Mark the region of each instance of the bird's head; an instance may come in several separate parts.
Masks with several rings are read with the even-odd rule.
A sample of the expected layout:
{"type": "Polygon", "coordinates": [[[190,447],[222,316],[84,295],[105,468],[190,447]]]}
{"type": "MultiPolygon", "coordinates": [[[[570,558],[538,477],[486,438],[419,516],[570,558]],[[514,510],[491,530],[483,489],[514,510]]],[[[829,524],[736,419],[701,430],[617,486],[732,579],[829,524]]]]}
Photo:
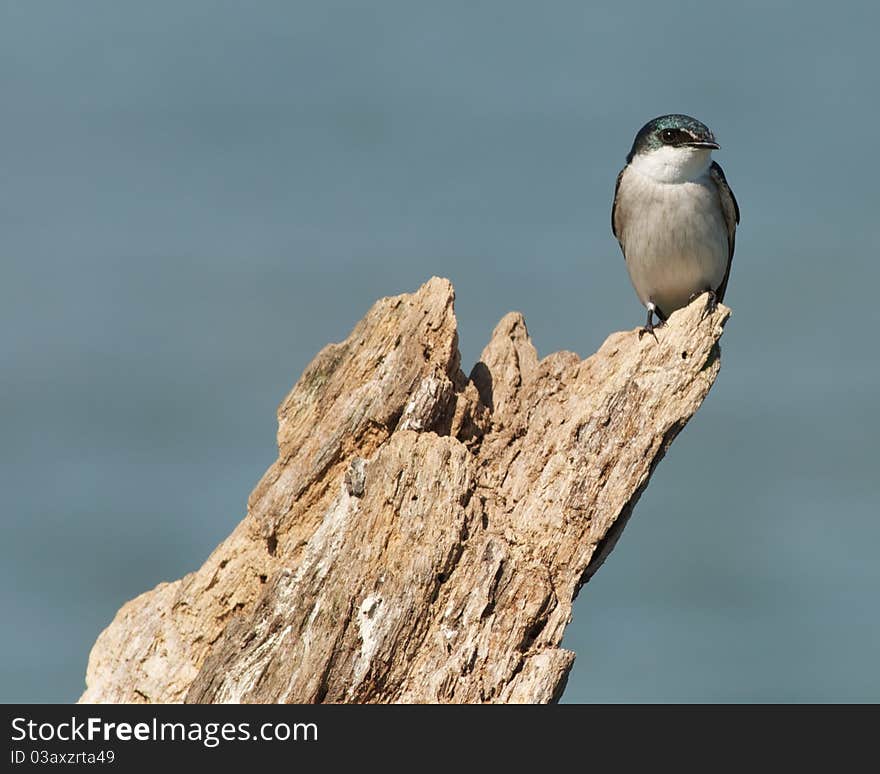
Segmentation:
{"type": "Polygon", "coordinates": [[[669,114],[653,119],[644,125],[637,134],[627,160],[636,170],[658,182],[677,183],[695,179],[705,173],[711,163],[711,152],[720,147],[710,129],[698,120],[684,114],[669,114]]]}

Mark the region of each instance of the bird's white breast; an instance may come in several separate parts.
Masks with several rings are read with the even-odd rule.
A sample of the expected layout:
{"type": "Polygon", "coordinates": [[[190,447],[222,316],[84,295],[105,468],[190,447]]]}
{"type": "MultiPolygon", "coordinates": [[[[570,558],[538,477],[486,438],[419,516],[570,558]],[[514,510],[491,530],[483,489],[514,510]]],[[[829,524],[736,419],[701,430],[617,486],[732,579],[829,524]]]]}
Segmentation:
{"type": "Polygon", "coordinates": [[[653,303],[666,315],[687,304],[692,295],[719,288],[726,272],[729,255],[727,231],[716,186],[708,171],[709,163],[704,163],[702,175],[680,182],[661,182],[658,177],[681,175],[688,171],[686,163],[647,166],[637,156],[624,172],[618,193],[618,207],[621,211],[622,230],[619,234],[632,284],[643,304],[653,303]]]}

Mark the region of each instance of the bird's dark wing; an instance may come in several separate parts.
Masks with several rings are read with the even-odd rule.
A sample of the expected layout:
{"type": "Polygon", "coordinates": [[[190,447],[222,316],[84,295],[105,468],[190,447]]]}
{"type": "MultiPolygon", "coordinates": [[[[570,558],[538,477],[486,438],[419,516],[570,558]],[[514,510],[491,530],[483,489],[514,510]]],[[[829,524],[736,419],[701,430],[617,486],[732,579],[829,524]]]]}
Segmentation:
{"type": "Polygon", "coordinates": [[[625,166],[618,175],[616,181],[611,217],[612,232],[617,239],[623,251],[623,246],[621,238],[623,227],[621,215],[618,211],[618,204],[619,192],[621,180],[626,169],[625,166]]]}
{"type": "Polygon", "coordinates": [[[723,170],[717,162],[713,162],[710,168],[710,175],[717,188],[723,213],[727,228],[729,251],[727,267],[723,280],[716,290],[716,297],[719,302],[723,301],[729,278],[731,266],[735,248],[735,237],[736,227],[740,220],[740,213],[737,201],[725,177],[723,170]]]}

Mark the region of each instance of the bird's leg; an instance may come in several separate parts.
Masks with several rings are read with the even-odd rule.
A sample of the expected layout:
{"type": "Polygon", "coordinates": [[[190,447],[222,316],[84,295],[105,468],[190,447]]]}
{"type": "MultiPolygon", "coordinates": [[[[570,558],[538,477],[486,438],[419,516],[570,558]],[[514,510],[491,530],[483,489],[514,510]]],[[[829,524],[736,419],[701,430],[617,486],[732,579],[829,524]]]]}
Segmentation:
{"type": "Polygon", "coordinates": [[[706,304],[700,318],[701,322],[708,316],[716,311],[718,304],[717,292],[710,288],[706,288],[705,290],[691,294],[689,298],[689,304],[704,293],[708,294],[706,304]]]}
{"type": "Polygon", "coordinates": [[[718,301],[716,292],[710,288],[707,292],[707,301],[701,316],[701,322],[708,316],[712,314],[716,311],[718,305],[718,301]]]}
{"type": "Polygon", "coordinates": [[[646,306],[648,310],[646,324],[638,332],[639,341],[645,333],[649,333],[658,341],[655,331],[655,327],[662,327],[663,321],[658,318],[658,322],[656,326],[653,324],[652,319],[655,313],[656,308],[654,302],[648,302],[646,306]]]}

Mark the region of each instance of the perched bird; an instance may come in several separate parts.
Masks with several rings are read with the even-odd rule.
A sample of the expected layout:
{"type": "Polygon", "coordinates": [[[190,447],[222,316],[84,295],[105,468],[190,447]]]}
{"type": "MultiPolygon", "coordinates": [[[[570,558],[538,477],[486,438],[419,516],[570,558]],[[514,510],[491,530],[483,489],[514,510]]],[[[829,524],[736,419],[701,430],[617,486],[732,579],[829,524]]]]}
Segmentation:
{"type": "Polygon", "coordinates": [[[712,132],[702,123],[687,115],[671,114],[652,119],[639,130],[617,180],[612,211],[612,230],[621,246],[631,281],[640,300],[648,310],[647,323],[639,332],[639,337],[647,331],[656,337],[652,320],[655,314],[662,325],[670,314],[704,292],[708,293],[706,313],[710,313],[723,298],[728,282],[734,249],[736,227],[740,219],[738,204],[720,166],[710,158],[712,151],[720,148],[712,132]]]}

